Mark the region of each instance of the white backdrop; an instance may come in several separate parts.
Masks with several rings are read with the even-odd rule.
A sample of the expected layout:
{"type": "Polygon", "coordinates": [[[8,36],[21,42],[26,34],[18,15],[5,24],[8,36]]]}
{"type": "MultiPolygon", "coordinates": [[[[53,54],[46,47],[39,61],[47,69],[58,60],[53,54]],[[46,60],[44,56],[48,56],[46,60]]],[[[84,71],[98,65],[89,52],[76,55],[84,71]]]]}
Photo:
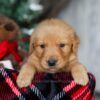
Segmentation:
{"type": "Polygon", "coordinates": [[[70,4],[60,13],[59,18],[63,19],[64,20],[73,26],[80,38],[81,42],[81,43],[78,54],[80,62],[84,64],[87,67],[88,71],[92,72],[95,75],[97,83],[96,86],[96,90],[100,92],[100,0],[71,0],[70,4]]]}

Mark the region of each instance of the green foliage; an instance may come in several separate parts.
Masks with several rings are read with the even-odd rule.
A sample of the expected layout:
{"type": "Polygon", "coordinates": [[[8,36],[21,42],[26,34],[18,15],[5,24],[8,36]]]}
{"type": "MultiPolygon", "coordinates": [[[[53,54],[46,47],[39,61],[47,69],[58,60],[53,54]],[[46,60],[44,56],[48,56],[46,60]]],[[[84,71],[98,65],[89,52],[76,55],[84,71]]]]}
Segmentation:
{"type": "Polygon", "coordinates": [[[17,23],[21,26],[19,27],[23,27],[26,26],[22,24],[27,24],[29,25],[25,25],[31,27],[33,26],[32,21],[34,18],[38,17],[41,13],[41,11],[35,11],[29,8],[31,7],[29,7],[30,5],[28,1],[28,0],[0,0],[0,15],[8,16],[9,17],[13,19],[17,22],[19,22],[17,23]]]}

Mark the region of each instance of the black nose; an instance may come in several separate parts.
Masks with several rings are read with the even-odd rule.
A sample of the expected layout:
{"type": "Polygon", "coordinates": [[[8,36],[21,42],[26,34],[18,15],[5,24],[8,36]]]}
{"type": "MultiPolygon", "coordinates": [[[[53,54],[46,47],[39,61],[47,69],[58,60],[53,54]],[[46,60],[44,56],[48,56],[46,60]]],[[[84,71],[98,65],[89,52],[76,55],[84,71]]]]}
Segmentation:
{"type": "Polygon", "coordinates": [[[48,65],[51,66],[55,66],[57,61],[58,60],[53,59],[49,59],[48,61],[48,65]]]}

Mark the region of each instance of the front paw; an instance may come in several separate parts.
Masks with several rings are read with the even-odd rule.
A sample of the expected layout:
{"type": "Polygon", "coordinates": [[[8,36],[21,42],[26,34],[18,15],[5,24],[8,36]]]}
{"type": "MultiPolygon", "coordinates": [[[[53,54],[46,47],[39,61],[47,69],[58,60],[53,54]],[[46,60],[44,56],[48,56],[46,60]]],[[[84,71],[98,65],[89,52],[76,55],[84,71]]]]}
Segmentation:
{"type": "Polygon", "coordinates": [[[31,78],[30,80],[29,76],[20,75],[17,77],[17,81],[16,81],[19,88],[21,88],[29,86],[31,83],[31,78]]]}
{"type": "Polygon", "coordinates": [[[81,72],[77,72],[72,74],[74,79],[77,84],[83,85],[83,86],[87,84],[89,80],[88,78],[88,74],[86,73],[81,72]]]}

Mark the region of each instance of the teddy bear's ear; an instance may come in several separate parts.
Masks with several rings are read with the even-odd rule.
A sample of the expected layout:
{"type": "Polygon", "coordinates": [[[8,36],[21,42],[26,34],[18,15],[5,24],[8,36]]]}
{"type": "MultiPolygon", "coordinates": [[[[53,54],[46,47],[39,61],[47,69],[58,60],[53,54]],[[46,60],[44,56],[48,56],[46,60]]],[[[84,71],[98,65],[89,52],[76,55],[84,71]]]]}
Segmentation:
{"type": "Polygon", "coordinates": [[[36,33],[33,32],[30,38],[30,42],[29,49],[29,55],[31,55],[34,49],[35,36],[34,34],[36,33]]]}
{"type": "Polygon", "coordinates": [[[75,55],[77,54],[78,49],[80,42],[79,38],[76,33],[74,33],[72,46],[72,50],[75,55]]]}

